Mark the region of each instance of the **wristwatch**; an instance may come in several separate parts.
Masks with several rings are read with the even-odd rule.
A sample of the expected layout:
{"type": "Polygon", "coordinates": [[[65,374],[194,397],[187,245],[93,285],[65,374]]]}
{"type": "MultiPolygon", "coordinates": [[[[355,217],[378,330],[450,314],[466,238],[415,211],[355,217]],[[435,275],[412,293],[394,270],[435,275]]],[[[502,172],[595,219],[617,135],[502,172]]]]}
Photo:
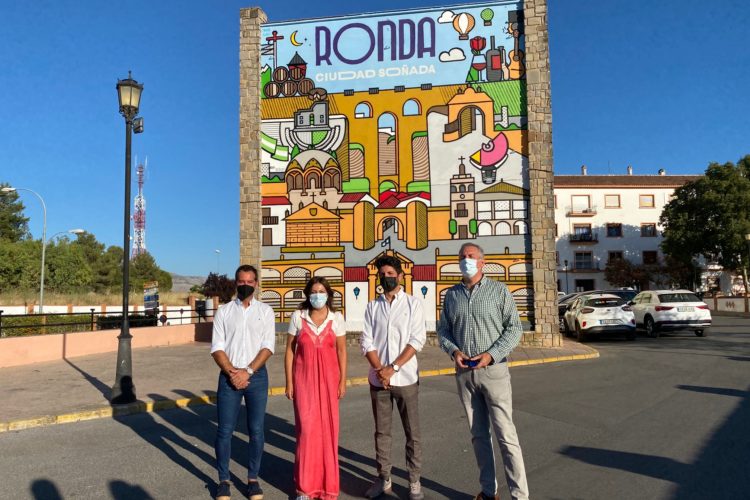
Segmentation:
{"type": "Polygon", "coordinates": [[[391,365],[393,369],[396,373],[400,371],[401,366],[395,363],[392,363],[391,365]]]}
{"type": "Polygon", "coordinates": [[[248,373],[251,378],[254,375],[255,371],[248,365],[245,369],[248,373]]]}

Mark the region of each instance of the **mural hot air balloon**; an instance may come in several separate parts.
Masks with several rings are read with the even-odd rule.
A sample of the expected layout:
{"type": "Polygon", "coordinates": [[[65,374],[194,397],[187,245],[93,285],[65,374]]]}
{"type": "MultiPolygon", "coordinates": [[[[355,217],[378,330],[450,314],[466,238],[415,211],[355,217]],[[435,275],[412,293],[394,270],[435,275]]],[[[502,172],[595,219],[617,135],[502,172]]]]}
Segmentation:
{"type": "Polygon", "coordinates": [[[470,156],[470,163],[481,172],[482,180],[483,184],[493,184],[496,180],[496,173],[498,169],[508,159],[509,144],[505,135],[502,132],[489,142],[482,144],[481,149],[470,156]]]}
{"type": "Polygon", "coordinates": [[[474,17],[470,14],[464,12],[459,14],[454,17],[453,22],[453,26],[459,35],[459,40],[466,40],[470,39],[468,35],[475,26],[475,21],[474,17]]]}

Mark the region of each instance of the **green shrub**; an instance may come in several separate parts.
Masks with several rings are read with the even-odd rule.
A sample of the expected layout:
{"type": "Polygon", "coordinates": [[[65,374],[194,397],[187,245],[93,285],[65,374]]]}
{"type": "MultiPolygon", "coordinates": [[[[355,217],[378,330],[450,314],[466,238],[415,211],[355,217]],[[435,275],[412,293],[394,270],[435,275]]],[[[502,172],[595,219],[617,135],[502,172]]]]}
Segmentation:
{"type": "MultiPolygon", "coordinates": [[[[132,328],[157,326],[158,319],[157,316],[151,315],[130,314],[128,317],[129,319],[129,326],[132,328]]],[[[114,329],[120,329],[123,317],[122,315],[113,315],[111,316],[98,316],[97,321],[97,329],[101,330],[114,329]]]]}
{"type": "Polygon", "coordinates": [[[89,315],[82,314],[78,315],[33,315],[13,317],[2,317],[2,333],[4,337],[12,337],[27,336],[45,334],[54,334],[87,331],[91,331],[91,319],[89,315]]]}

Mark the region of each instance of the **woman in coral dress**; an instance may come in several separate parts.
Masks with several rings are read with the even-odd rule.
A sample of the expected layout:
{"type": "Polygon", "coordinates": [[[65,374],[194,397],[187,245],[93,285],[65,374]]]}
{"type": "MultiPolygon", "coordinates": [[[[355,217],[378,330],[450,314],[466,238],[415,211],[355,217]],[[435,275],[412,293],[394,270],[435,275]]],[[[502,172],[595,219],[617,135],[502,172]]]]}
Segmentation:
{"type": "Polygon", "coordinates": [[[344,396],[346,387],[346,329],[343,316],[333,308],[333,292],[326,279],[321,277],[314,277],[307,282],[304,292],[306,299],[291,316],[285,357],[286,395],[294,403],[297,449],[296,447],[294,476],[297,492],[297,500],[308,500],[316,498],[330,500],[338,498],[339,492],[338,440],[339,430],[339,400],[344,396]]]}

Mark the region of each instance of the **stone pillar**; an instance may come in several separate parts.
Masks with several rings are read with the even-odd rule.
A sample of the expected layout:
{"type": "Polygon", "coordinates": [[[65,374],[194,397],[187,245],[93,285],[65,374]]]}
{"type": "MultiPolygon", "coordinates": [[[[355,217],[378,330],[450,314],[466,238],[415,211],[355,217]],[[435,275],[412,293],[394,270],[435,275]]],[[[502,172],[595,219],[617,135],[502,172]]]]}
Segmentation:
{"type": "Polygon", "coordinates": [[[260,144],[261,119],[260,68],[261,25],[267,21],[266,14],[259,7],[240,9],[240,43],[239,50],[240,72],[240,110],[239,114],[240,166],[240,263],[252,265],[261,270],[262,231],[261,186],[260,144]]]}
{"type": "Polygon", "coordinates": [[[552,149],[550,80],[546,0],[525,0],[524,4],[528,130],[529,169],[531,196],[531,218],[535,324],[533,333],[525,335],[524,341],[526,345],[557,347],[563,345],[558,323],[555,253],[554,216],[552,149]]]}

